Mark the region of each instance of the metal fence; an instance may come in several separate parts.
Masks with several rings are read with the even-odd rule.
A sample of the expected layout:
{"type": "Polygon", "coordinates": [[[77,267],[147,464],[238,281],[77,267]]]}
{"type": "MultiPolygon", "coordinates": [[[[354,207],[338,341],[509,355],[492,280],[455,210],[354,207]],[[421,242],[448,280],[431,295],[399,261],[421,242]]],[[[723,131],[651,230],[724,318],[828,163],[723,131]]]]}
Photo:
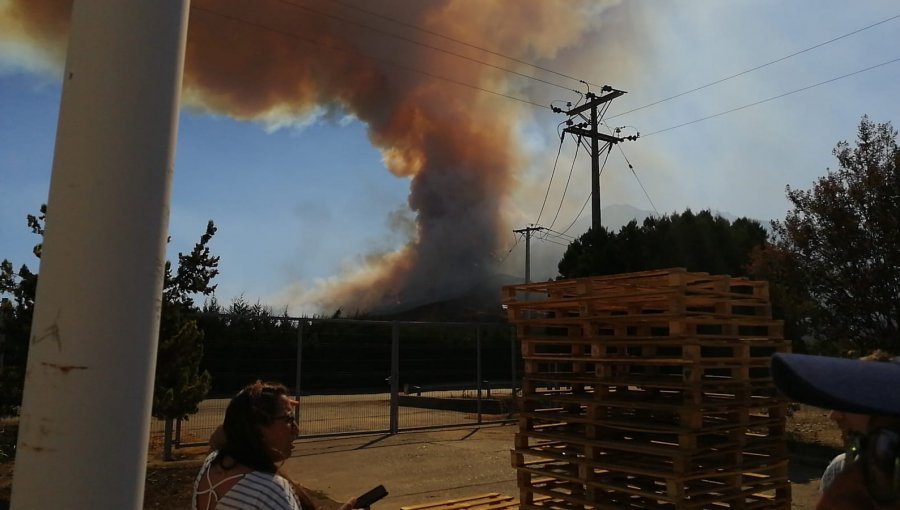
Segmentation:
{"type": "MultiPolygon", "coordinates": [[[[470,426],[511,421],[521,365],[521,356],[513,329],[508,324],[412,322],[332,319],[278,318],[279,324],[269,324],[293,336],[289,340],[284,333],[267,345],[253,345],[252,338],[245,342],[249,347],[243,351],[216,345],[217,339],[207,334],[204,365],[213,375],[213,393],[221,397],[204,400],[196,414],[175,426],[175,444],[204,444],[223,418],[229,399],[242,385],[258,379],[282,382],[291,388],[299,401],[298,416],[301,438],[373,433],[393,433],[419,429],[470,426]],[[249,356],[248,352],[263,353],[257,357],[249,356]]],[[[164,422],[154,419],[150,432],[159,438],[164,434],[164,422]]]]}

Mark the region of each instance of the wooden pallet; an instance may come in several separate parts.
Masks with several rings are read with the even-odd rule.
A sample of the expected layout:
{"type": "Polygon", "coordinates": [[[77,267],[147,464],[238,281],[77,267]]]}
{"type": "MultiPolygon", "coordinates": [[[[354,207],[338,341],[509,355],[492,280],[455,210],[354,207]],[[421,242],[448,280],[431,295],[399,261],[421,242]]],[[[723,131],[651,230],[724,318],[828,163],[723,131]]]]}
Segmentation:
{"type": "Polygon", "coordinates": [[[683,292],[711,292],[719,294],[731,294],[737,296],[750,296],[768,300],[768,283],[763,281],[752,281],[746,278],[723,275],[712,275],[700,272],[687,272],[685,268],[671,268],[658,270],[611,275],[503,286],[504,302],[516,302],[521,295],[540,295],[549,300],[599,294],[615,295],[619,293],[633,293],[640,289],[659,289],[672,288],[679,289],[683,292]]]}
{"type": "Polygon", "coordinates": [[[551,481],[566,481],[570,489],[579,485],[588,500],[597,501],[613,495],[644,498],[673,503],[697,503],[701,501],[721,501],[736,497],[746,492],[760,494],[781,489],[789,484],[786,460],[761,472],[744,472],[740,470],[723,470],[689,478],[648,474],[624,474],[619,472],[601,469],[586,470],[579,467],[560,464],[554,466],[549,464],[524,466],[519,470],[536,477],[525,482],[524,490],[547,488],[554,485],[551,481]]]}
{"type": "Polygon", "coordinates": [[[760,493],[746,491],[735,495],[711,493],[706,497],[695,500],[685,500],[675,503],[657,499],[653,497],[614,493],[594,492],[597,496],[590,498],[551,491],[534,491],[534,497],[551,495],[546,499],[532,503],[520,503],[520,510],[632,510],[636,509],[651,510],[791,510],[790,485],[777,490],[760,493]]]}
{"type": "Polygon", "coordinates": [[[586,426],[597,426],[628,431],[668,434],[680,434],[714,432],[746,431],[780,437],[784,436],[785,427],[783,418],[766,413],[755,414],[745,410],[739,410],[719,415],[702,415],[694,426],[674,413],[663,414],[656,412],[641,413],[633,412],[614,414],[609,413],[601,417],[591,416],[584,412],[561,408],[544,408],[519,412],[519,430],[531,430],[549,425],[568,424],[582,424],[586,426]]]}
{"type": "Polygon", "coordinates": [[[524,367],[519,428],[510,458],[517,471],[520,509],[557,510],[606,508],[719,509],[790,508],[785,431],[786,403],[775,390],[769,366],[772,354],[790,351],[790,342],[783,339],[783,323],[772,318],[768,283],[673,269],[503,287],[504,303],[521,342],[524,367]]]}
{"type": "Polygon", "coordinates": [[[519,319],[510,319],[516,326],[518,337],[524,339],[543,336],[572,337],[578,338],[591,337],[617,337],[644,336],[664,337],[680,335],[701,338],[739,339],[749,337],[783,338],[783,321],[766,318],[735,316],[702,316],[690,317],[683,314],[667,314],[653,315],[580,317],[576,316],[531,316],[519,319]]]}
{"type": "Polygon", "coordinates": [[[622,383],[616,384],[597,382],[592,385],[574,386],[558,386],[542,387],[539,377],[528,376],[523,382],[523,395],[520,399],[521,408],[528,411],[541,407],[564,407],[572,403],[590,410],[610,407],[636,409],[653,409],[669,411],[704,409],[715,411],[724,408],[750,409],[779,406],[783,401],[773,387],[744,384],[713,390],[704,386],[693,387],[686,382],[679,386],[659,387],[622,383]]]}
{"type": "Polygon", "coordinates": [[[637,359],[626,358],[613,361],[605,359],[559,354],[532,355],[524,360],[525,376],[535,380],[554,377],[571,378],[591,375],[599,380],[614,381],[621,385],[638,385],[638,381],[657,377],[670,379],[677,377],[686,383],[700,385],[707,381],[722,382],[729,379],[742,382],[764,382],[773,383],[768,359],[760,358],[749,360],[745,363],[718,361],[695,363],[689,360],[675,358],[637,359]]]}
{"type": "Polygon", "coordinates": [[[654,475],[629,475],[607,470],[586,471],[577,467],[561,465],[554,467],[530,465],[519,470],[521,508],[561,509],[580,508],[602,508],[607,509],[646,508],[675,510],[747,508],[771,508],[790,509],[790,484],[787,474],[787,461],[760,473],[746,473],[739,470],[713,473],[709,476],[688,479],[676,478],[661,478],[654,475]]]}
{"type": "Polygon", "coordinates": [[[587,463],[595,467],[632,474],[655,474],[685,477],[704,474],[711,470],[728,469],[743,466],[744,458],[753,466],[780,461],[786,458],[786,451],[781,445],[785,438],[752,438],[743,445],[739,440],[712,442],[693,448],[679,449],[676,444],[657,445],[633,441],[617,442],[598,439],[583,439],[559,433],[521,433],[517,438],[513,461],[514,467],[522,467],[530,460],[541,459],[558,460],[575,464],[587,463]]]}
{"type": "Polygon", "coordinates": [[[616,294],[583,295],[558,299],[514,301],[508,300],[506,304],[509,318],[514,321],[526,319],[530,316],[595,318],[615,316],[629,316],[677,314],[690,317],[695,316],[728,317],[736,316],[747,317],[771,318],[771,305],[767,299],[729,294],[695,293],[678,289],[661,289],[627,288],[616,294]]]}

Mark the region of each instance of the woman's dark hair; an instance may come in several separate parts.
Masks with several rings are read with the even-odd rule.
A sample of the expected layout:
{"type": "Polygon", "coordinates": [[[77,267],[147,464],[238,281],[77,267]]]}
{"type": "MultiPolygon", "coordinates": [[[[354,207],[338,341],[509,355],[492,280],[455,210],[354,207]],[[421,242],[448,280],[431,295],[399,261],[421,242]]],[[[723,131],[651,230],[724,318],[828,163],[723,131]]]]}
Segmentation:
{"type": "Polygon", "coordinates": [[[274,418],[281,412],[281,397],[288,394],[288,390],[283,384],[258,381],[241,390],[230,402],[226,410],[223,426],[226,439],[216,460],[220,465],[224,459],[229,457],[239,463],[258,471],[275,473],[277,468],[270,452],[264,441],[259,427],[271,424],[274,418]]]}
{"type": "MultiPolygon", "coordinates": [[[[258,471],[276,474],[278,469],[258,427],[271,424],[276,416],[282,412],[281,397],[288,395],[288,390],[283,384],[258,381],[247,386],[232,399],[226,410],[223,426],[224,438],[214,462],[225,468],[224,463],[236,462],[258,471]]],[[[304,489],[288,478],[303,510],[316,510],[316,506],[304,489]]]]}

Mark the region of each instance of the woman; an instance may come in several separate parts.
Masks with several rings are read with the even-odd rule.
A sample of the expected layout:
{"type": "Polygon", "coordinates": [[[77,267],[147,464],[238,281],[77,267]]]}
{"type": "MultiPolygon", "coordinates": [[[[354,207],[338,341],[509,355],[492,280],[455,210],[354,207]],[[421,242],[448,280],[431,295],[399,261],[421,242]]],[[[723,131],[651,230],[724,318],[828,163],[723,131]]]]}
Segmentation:
{"type": "MultiPolygon", "coordinates": [[[[278,466],[290,456],[299,428],[293,417],[294,407],[299,403],[289,398],[287,388],[281,384],[257,382],[246,387],[232,399],[227,408],[218,447],[207,457],[194,484],[192,510],[215,510],[221,503],[221,508],[257,510],[315,510],[315,506],[303,490],[278,473],[278,466]]],[[[350,510],[356,501],[352,500],[343,505],[339,510],[350,510]]]]}

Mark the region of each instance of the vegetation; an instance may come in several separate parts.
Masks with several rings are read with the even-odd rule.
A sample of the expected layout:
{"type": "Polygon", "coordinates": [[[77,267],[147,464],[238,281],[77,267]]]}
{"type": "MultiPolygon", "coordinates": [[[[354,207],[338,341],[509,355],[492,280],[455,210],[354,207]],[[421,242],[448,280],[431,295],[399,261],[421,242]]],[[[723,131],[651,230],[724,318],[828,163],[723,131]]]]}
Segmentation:
{"type": "MultiPolygon", "coordinates": [[[[166,420],[169,428],[173,419],[181,419],[197,411],[197,406],[210,390],[210,378],[208,372],[200,372],[199,367],[203,354],[203,333],[198,329],[195,317],[198,311],[192,295],[211,295],[215,288],[210,282],[218,273],[218,258],[210,255],[208,244],[217,229],[210,220],[206,232],[188,255],[179,254],[179,264],[173,275],[170,263],[166,262],[162,313],[153,402],[153,415],[166,420]]],[[[16,272],[11,262],[4,259],[0,264],[0,295],[7,295],[0,305],[0,372],[0,416],[16,415],[21,404],[27,355],[29,333],[32,321],[38,275],[30,271],[25,264],[16,272]]],[[[43,204],[39,216],[28,215],[27,222],[32,231],[39,236],[43,235],[47,209],[43,204]]],[[[43,245],[39,243],[32,249],[36,257],[40,257],[43,245]]]]}
{"type": "Polygon", "coordinates": [[[896,132],[890,123],[876,124],[864,116],[859,125],[856,143],[839,142],[833,152],[839,166],[817,180],[809,190],[787,188],[787,197],[794,206],[784,220],[773,222],[773,243],[754,254],[754,274],[779,284],[779,292],[798,332],[810,338],[814,349],[831,354],[856,354],[869,352],[878,348],[897,353],[900,329],[900,250],[900,160],[896,132]]]}
{"type": "MultiPolygon", "coordinates": [[[[222,396],[236,391],[256,378],[263,377],[293,385],[297,376],[297,347],[302,344],[301,390],[306,391],[323,391],[344,389],[385,391],[390,370],[392,335],[392,323],[347,319],[310,318],[301,320],[302,331],[298,330],[298,322],[257,303],[252,305],[240,297],[224,308],[212,300],[198,321],[205,332],[205,354],[202,368],[211,372],[215,394],[222,396]]],[[[456,326],[420,324],[401,324],[399,334],[399,362],[401,369],[401,383],[432,384],[475,380],[475,326],[456,326]]],[[[510,380],[510,329],[507,325],[481,324],[482,377],[494,380],[510,380]]]]}
{"type": "Polygon", "coordinates": [[[746,276],[752,248],[765,244],[767,234],[765,229],[758,221],[742,218],[732,222],[709,211],[702,211],[696,215],[687,209],[684,213],[656,218],[648,218],[639,226],[635,220],[622,227],[616,234],[602,227],[596,231],[592,229],[570,244],[558,266],[560,277],[565,278],[612,274],[676,267],[684,267],[690,271],[746,276]]]}
{"type": "MultiPolygon", "coordinates": [[[[0,417],[16,415],[21,404],[30,331],[33,316],[37,281],[37,274],[31,272],[27,265],[22,265],[16,272],[10,260],[4,259],[0,263],[0,296],[4,296],[0,302],[0,417]]],[[[34,233],[43,236],[43,224],[46,214],[46,206],[42,206],[39,216],[27,215],[27,223],[34,233]]],[[[42,244],[38,243],[33,249],[35,256],[40,257],[42,244]]]]}
{"type": "MultiPolygon", "coordinates": [[[[880,348],[898,352],[900,301],[900,182],[897,132],[888,124],[876,124],[863,116],[855,143],[840,142],[834,151],[839,167],[816,181],[810,190],[787,189],[793,208],[784,220],[773,222],[771,237],[759,222],[744,218],[730,221],[708,211],[679,213],[627,224],[615,233],[604,228],[589,231],[570,245],[558,265],[560,277],[567,278],[679,267],[693,271],[768,279],[776,317],[785,319],[787,339],[810,338],[812,350],[841,355],[880,348]]],[[[191,253],[178,255],[177,265],[166,264],[153,415],[168,421],[189,417],[208,391],[225,396],[259,377],[293,384],[297,377],[297,346],[302,344],[302,389],[386,389],[393,335],[391,323],[376,324],[339,318],[296,320],[240,298],[223,307],[213,298],[219,258],[211,255],[209,244],[217,230],[211,221],[191,253]],[[204,296],[202,307],[193,299],[204,296]]],[[[401,383],[426,385],[474,380],[475,327],[402,325],[400,335],[401,383]]],[[[0,385],[0,416],[18,412],[38,275],[23,265],[17,270],[5,259],[0,264],[0,385]]],[[[506,325],[480,324],[483,378],[497,380],[510,378],[510,330],[506,325]]],[[[46,208],[37,216],[28,215],[28,227],[42,236],[46,208]]],[[[40,258],[41,244],[33,252],[40,258]]]]}

